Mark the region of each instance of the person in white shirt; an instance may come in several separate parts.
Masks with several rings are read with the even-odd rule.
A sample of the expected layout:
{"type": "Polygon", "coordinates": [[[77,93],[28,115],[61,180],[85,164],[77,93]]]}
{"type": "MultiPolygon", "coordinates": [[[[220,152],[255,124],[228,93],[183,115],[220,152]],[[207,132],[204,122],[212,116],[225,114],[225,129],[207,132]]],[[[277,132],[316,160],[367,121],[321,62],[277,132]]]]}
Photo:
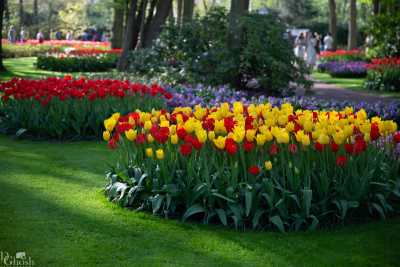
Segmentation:
{"type": "Polygon", "coordinates": [[[315,47],[317,43],[317,39],[313,35],[311,32],[307,32],[306,37],[306,52],[307,54],[306,61],[309,67],[312,69],[315,67],[316,61],[317,60],[316,51],[315,47]]]}
{"type": "Polygon", "coordinates": [[[331,51],[333,48],[333,39],[330,32],[325,36],[325,37],[323,41],[324,43],[324,50],[329,51],[331,51]]]}
{"type": "Polygon", "coordinates": [[[304,60],[305,55],[305,51],[306,43],[305,37],[303,32],[302,31],[296,39],[295,42],[295,55],[300,58],[304,60]]]}

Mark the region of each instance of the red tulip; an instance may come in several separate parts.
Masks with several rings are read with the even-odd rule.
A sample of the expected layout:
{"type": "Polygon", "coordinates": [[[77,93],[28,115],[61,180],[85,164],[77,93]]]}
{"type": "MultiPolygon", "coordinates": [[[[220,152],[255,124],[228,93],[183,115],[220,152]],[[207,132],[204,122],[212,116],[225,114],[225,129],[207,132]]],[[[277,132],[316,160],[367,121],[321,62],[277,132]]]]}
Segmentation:
{"type": "Polygon", "coordinates": [[[181,145],[180,148],[180,152],[183,156],[187,156],[191,154],[192,150],[192,147],[190,143],[185,143],[181,145]]]}
{"type": "Polygon", "coordinates": [[[270,155],[273,155],[271,156],[278,154],[279,150],[279,149],[278,145],[274,144],[272,144],[269,150],[270,155]]]}
{"type": "Polygon", "coordinates": [[[254,147],[254,143],[246,141],[245,141],[243,145],[244,149],[246,152],[250,152],[252,151],[254,147]]]}
{"type": "Polygon", "coordinates": [[[345,156],[338,156],[336,159],[336,165],[340,167],[342,167],[346,165],[347,161],[347,157],[345,156]]]}
{"type": "Polygon", "coordinates": [[[249,167],[248,172],[249,170],[249,173],[255,176],[257,176],[260,172],[260,168],[258,166],[254,165],[254,166],[249,167]]]}

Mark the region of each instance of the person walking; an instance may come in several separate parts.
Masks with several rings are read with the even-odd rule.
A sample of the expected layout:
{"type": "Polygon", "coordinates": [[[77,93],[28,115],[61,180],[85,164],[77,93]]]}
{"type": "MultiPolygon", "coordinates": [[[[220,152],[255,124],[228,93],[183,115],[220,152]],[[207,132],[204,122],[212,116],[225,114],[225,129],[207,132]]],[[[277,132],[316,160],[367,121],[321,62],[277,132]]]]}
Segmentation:
{"type": "Polygon", "coordinates": [[[73,39],[73,35],[71,31],[68,31],[66,35],[66,40],[68,41],[72,41],[73,39]]]}
{"type": "Polygon", "coordinates": [[[299,58],[303,59],[304,61],[305,54],[305,50],[306,42],[305,37],[303,32],[302,31],[296,39],[295,42],[295,55],[299,58]]]}
{"type": "Polygon", "coordinates": [[[25,42],[27,38],[26,37],[26,33],[24,29],[22,28],[21,27],[20,36],[20,42],[23,43],[25,42]]]}
{"type": "Polygon", "coordinates": [[[324,43],[324,50],[327,51],[332,51],[333,49],[333,39],[330,32],[328,32],[323,41],[324,43]]]}
{"type": "Polygon", "coordinates": [[[43,31],[39,31],[36,36],[36,38],[38,42],[39,44],[40,42],[40,44],[44,42],[44,36],[42,32],[43,31]]]}
{"type": "Polygon", "coordinates": [[[317,58],[316,54],[316,50],[315,48],[317,44],[317,41],[313,34],[310,32],[308,32],[306,36],[306,44],[307,42],[306,49],[306,61],[308,66],[312,69],[315,67],[316,62],[317,58]]]}
{"type": "Polygon", "coordinates": [[[8,41],[11,43],[16,43],[17,39],[17,33],[14,26],[11,26],[8,32],[8,41]]]}

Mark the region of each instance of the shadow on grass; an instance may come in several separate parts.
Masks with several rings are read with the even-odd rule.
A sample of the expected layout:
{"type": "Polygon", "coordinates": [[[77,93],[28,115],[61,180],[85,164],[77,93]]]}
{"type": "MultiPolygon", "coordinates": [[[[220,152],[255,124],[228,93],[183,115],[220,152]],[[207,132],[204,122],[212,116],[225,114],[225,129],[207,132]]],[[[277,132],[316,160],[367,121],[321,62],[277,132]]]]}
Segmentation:
{"type": "Polygon", "coordinates": [[[99,191],[103,184],[104,161],[112,159],[106,147],[92,142],[68,143],[59,143],[16,141],[0,136],[0,222],[0,239],[1,249],[14,252],[24,249],[41,265],[74,266],[90,265],[121,266],[143,265],[148,266],[325,266],[396,266],[399,258],[400,240],[400,222],[397,218],[386,223],[373,223],[364,225],[347,227],[339,230],[308,233],[283,234],[263,232],[251,232],[242,233],[220,227],[181,223],[171,220],[160,219],[145,213],[132,212],[107,202],[105,198],[99,191]]]}

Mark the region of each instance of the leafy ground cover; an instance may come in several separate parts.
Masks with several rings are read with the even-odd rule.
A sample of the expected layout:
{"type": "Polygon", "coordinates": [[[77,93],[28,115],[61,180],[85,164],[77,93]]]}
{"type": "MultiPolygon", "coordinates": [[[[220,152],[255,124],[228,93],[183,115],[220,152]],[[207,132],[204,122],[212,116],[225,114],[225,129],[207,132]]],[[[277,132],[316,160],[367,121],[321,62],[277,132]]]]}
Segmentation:
{"type": "Polygon", "coordinates": [[[190,265],[203,266],[394,266],[398,264],[400,244],[400,217],[381,222],[374,222],[332,230],[326,230],[307,233],[283,234],[267,232],[238,232],[219,227],[188,224],[156,218],[150,215],[132,212],[109,203],[100,190],[104,184],[105,162],[110,162],[114,160],[104,144],[92,142],[82,142],[68,143],[16,141],[4,136],[0,136],[0,152],[2,156],[0,162],[0,250],[11,252],[24,251],[35,260],[38,266],[171,266],[186,266],[190,265]]]}

